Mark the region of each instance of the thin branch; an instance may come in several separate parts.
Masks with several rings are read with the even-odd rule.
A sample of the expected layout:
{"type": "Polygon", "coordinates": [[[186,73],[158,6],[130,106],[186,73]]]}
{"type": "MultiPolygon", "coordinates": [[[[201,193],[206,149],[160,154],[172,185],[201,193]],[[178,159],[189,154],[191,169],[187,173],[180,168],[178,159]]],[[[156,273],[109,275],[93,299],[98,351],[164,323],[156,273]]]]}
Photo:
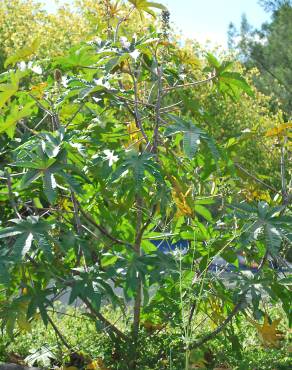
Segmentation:
{"type": "Polygon", "coordinates": [[[22,218],[19,212],[18,211],[15,200],[14,199],[14,195],[12,189],[12,185],[10,173],[8,171],[4,171],[6,172],[7,184],[8,190],[8,194],[11,206],[18,218],[20,219],[22,218]]]}
{"type": "Polygon", "coordinates": [[[35,127],[36,130],[45,120],[48,116],[50,114],[46,113],[43,118],[39,121],[35,127]]]}
{"type": "Polygon", "coordinates": [[[130,74],[132,78],[134,86],[135,107],[135,111],[134,109],[135,115],[135,120],[137,128],[139,128],[142,134],[146,141],[147,145],[149,144],[149,140],[147,135],[143,128],[142,123],[140,117],[139,106],[138,87],[137,83],[136,78],[132,72],[129,65],[130,73],[130,74]]]}
{"type": "MultiPolygon", "coordinates": [[[[140,321],[141,316],[142,294],[142,281],[140,272],[138,272],[136,276],[136,293],[134,301],[133,314],[134,315],[133,320],[132,332],[133,346],[133,353],[132,357],[136,362],[138,339],[139,335],[140,321]]],[[[136,231],[136,235],[135,239],[134,248],[137,257],[141,257],[141,247],[142,233],[141,233],[143,218],[143,200],[141,196],[137,195],[136,198],[137,216],[136,231]]]]}
{"type": "Polygon", "coordinates": [[[40,103],[38,99],[31,94],[28,95],[34,100],[41,110],[45,111],[48,115],[52,117],[53,115],[54,114],[45,107],[45,106],[40,103]]]}
{"type": "Polygon", "coordinates": [[[276,193],[281,193],[278,190],[261,180],[256,177],[256,176],[252,174],[247,170],[240,165],[241,164],[235,163],[234,165],[243,172],[255,181],[270,189],[271,190],[276,193]]]}
{"type": "Polygon", "coordinates": [[[71,350],[71,347],[59,330],[58,328],[52,320],[50,316],[48,314],[47,316],[48,320],[51,325],[53,328],[55,332],[60,339],[61,341],[65,346],[68,350],[71,350]]]}
{"type": "Polygon", "coordinates": [[[160,110],[161,113],[165,113],[167,111],[171,110],[176,107],[180,105],[182,102],[183,101],[179,101],[179,102],[173,104],[165,107],[162,107],[160,110]]]}
{"type": "Polygon", "coordinates": [[[83,102],[76,111],[70,118],[66,124],[65,127],[66,128],[70,125],[80,111],[81,111],[85,104],[85,102],[83,102]]]}
{"type": "MultiPolygon", "coordinates": [[[[223,322],[212,332],[207,335],[201,339],[190,345],[189,349],[194,349],[198,348],[207,342],[215,338],[218,334],[222,332],[225,328],[232,320],[236,315],[238,313],[241,311],[245,301],[246,297],[247,294],[250,289],[250,285],[249,287],[245,288],[240,299],[231,312],[223,322]]],[[[268,258],[268,252],[267,250],[265,254],[263,257],[261,262],[255,275],[255,277],[258,276],[268,258]]]]}
{"type": "Polygon", "coordinates": [[[157,72],[157,83],[158,81],[157,97],[155,111],[155,122],[153,138],[153,147],[152,149],[155,154],[157,152],[158,140],[160,121],[160,113],[162,97],[162,92],[163,88],[162,81],[162,67],[158,65],[158,60],[156,56],[157,72]]]}
{"type": "Polygon", "coordinates": [[[280,143],[280,139],[279,138],[279,143],[281,147],[280,169],[281,175],[281,184],[282,202],[285,207],[289,202],[289,199],[287,189],[286,179],[285,166],[285,152],[286,136],[283,140],[283,143],[280,143]]]}
{"type": "Polygon", "coordinates": [[[101,313],[96,311],[93,306],[88,299],[84,297],[80,297],[81,300],[83,301],[90,311],[90,312],[93,316],[97,318],[108,328],[120,338],[126,341],[128,340],[127,336],[122,332],[115,326],[106,319],[101,313]]]}
{"type": "Polygon", "coordinates": [[[207,77],[209,78],[203,80],[197,81],[190,83],[183,84],[169,87],[164,89],[164,93],[178,89],[182,89],[196,86],[204,84],[209,82],[216,78],[218,76],[215,74],[211,75],[213,76],[207,77]]]}
{"type": "Polygon", "coordinates": [[[76,198],[76,201],[79,207],[80,212],[86,220],[92,224],[95,227],[104,235],[109,239],[114,242],[118,244],[125,245],[132,248],[131,244],[125,241],[119,239],[113,236],[102,226],[95,221],[90,214],[83,210],[80,204],[76,198]]]}
{"type": "Polygon", "coordinates": [[[212,332],[196,342],[190,345],[189,349],[191,350],[199,348],[201,346],[207,342],[213,339],[221,332],[225,329],[225,328],[231,321],[241,309],[244,302],[245,297],[245,293],[243,296],[228,316],[223,322],[221,325],[220,325],[212,332]]]}
{"type": "Polygon", "coordinates": [[[133,11],[135,10],[135,6],[133,6],[130,10],[128,14],[125,16],[119,19],[115,30],[114,38],[114,42],[118,41],[117,40],[118,35],[120,26],[121,26],[121,24],[127,20],[128,20],[128,19],[133,11]]]}

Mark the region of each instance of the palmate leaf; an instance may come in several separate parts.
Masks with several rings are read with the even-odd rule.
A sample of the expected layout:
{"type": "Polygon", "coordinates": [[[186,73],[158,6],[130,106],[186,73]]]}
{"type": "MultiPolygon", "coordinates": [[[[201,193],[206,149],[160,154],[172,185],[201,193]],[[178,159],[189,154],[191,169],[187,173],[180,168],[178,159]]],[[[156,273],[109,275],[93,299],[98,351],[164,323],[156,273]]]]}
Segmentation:
{"type": "Polygon", "coordinates": [[[100,56],[96,54],[96,52],[94,49],[87,45],[88,46],[84,46],[81,48],[79,47],[75,47],[71,49],[70,50],[66,56],[57,58],[55,64],[54,62],[54,66],[59,66],[63,69],[62,70],[74,67],[78,67],[80,68],[89,66],[94,64],[99,60],[100,56]]]}
{"type": "Polygon", "coordinates": [[[14,105],[4,122],[0,125],[0,135],[2,132],[6,132],[9,137],[13,139],[17,123],[22,119],[30,115],[33,111],[34,105],[35,107],[35,102],[29,102],[21,109],[20,110],[18,105],[14,105]]]}
{"type": "Polygon", "coordinates": [[[68,151],[61,149],[61,143],[49,133],[43,133],[41,136],[45,139],[41,141],[41,145],[36,145],[29,154],[24,157],[24,160],[20,160],[13,163],[12,166],[28,169],[28,171],[22,176],[20,184],[20,189],[23,190],[41,177],[43,185],[43,191],[46,197],[51,204],[55,203],[58,194],[57,189],[57,182],[62,182],[78,194],[82,193],[82,189],[79,181],[74,176],[84,179],[88,183],[90,181],[82,171],[75,165],[65,162],[68,151]]]}
{"type": "Polygon", "coordinates": [[[11,238],[16,236],[12,249],[9,253],[8,256],[9,261],[16,262],[20,262],[23,258],[30,250],[32,246],[33,241],[36,241],[39,248],[43,250],[47,255],[51,255],[50,238],[48,232],[51,227],[50,223],[39,220],[39,218],[34,216],[32,217],[28,216],[27,219],[17,219],[10,221],[16,223],[16,225],[12,227],[8,227],[0,230],[0,238],[11,238]]]}
{"type": "Polygon", "coordinates": [[[249,318],[248,319],[248,320],[251,324],[255,326],[258,332],[260,339],[265,347],[274,347],[276,348],[280,346],[281,339],[282,341],[284,337],[284,336],[282,332],[281,332],[276,328],[278,327],[281,320],[282,319],[277,319],[273,321],[270,324],[267,314],[266,314],[264,318],[264,322],[262,325],[249,318]]]}
{"type": "Polygon", "coordinates": [[[213,156],[216,161],[218,160],[220,155],[213,138],[208,135],[204,130],[198,127],[192,122],[184,120],[177,116],[173,115],[167,115],[171,120],[175,122],[175,123],[167,127],[164,134],[166,136],[172,136],[182,132],[183,136],[183,146],[185,154],[191,159],[196,153],[198,149],[201,140],[206,143],[213,156]]]}
{"type": "Polygon", "coordinates": [[[254,97],[254,93],[249,85],[246,81],[241,75],[240,73],[234,72],[228,72],[224,71],[226,72],[221,73],[219,77],[219,89],[220,89],[225,92],[229,95],[233,95],[228,91],[228,89],[232,91],[234,95],[238,95],[242,90],[244,92],[251,97],[254,97]]]}
{"type": "Polygon", "coordinates": [[[207,55],[207,59],[212,69],[216,71],[217,83],[217,87],[220,92],[224,95],[228,95],[233,99],[238,99],[243,91],[244,92],[251,97],[255,96],[253,91],[250,86],[240,73],[230,71],[230,68],[235,64],[231,61],[225,61],[221,63],[213,54],[209,53],[207,55]]]}
{"type": "Polygon", "coordinates": [[[140,189],[143,185],[146,171],[153,176],[158,183],[162,183],[164,182],[159,165],[153,161],[153,155],[148,153],[139,154],[135,151],[131,151],[128,155],[126,159],[120,162],[120,164],[112,175],[109,181],[113,182],[119,179],[126,171],[130,171],[133,175],[135,186],[136,189],[140,189]]]}
{"type": "Polygon", "coordinates": [[[154,8],[162,10],[166,10],[166,7],[163,5],[159,3],[154,2],[150,2],[146,0],[128,0],[130,3],[134,5],[134,6],[139,12],[141,16],[143,11],[155,17],[155,12],[150,8],[154,8]]]}
{"type": "Polygon", "coordinates": [[[230,205],[229,207],[236,210],[236,214],[239,218],[248,220],[244,226],[244,231],[240,241],[244,244],[246,244],[260,239],[264,241],[267,249],[272,256],[277,256],[283,239],[292,232],[292,217],[288,215],[286,216],[281,216],[280,213],[285,208],[281,206],[270,207],[266,202],[259,202],[257,207],[251,206],[245,203],[230,205]]]}

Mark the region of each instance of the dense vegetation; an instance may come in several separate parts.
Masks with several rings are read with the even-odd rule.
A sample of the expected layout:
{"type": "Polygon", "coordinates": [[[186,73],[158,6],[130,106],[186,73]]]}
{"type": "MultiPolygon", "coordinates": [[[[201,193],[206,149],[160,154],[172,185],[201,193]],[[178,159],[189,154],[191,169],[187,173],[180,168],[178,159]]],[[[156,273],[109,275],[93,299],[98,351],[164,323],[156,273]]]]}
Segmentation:
{"type": "Polygon", "coordinates": [[[226,367],[241,368],[289,368],[289,359],[284,354],[288,347],[288,327],[291,323],[290,275],[287,262],[291,260],[291,179],[289,175],[289,153],[292,126],[286,106],[275,106],[274,99],[257,90],[251,81],[266,77],[254,66],[249,71],[228,55],[215,55],[190,42],[183,46],[174,36],[169,25],[169,13],[163,5],[143,0],[113,1],[79,1],[75,13],[64,7],[56,15],[48,15],[32,1],[4,1],[0,3],[1,22],[0,127],[0,320],[2,329],[1,350],[4,361],[13,347],[24,357],[30,350],[38,355],[27,358],[30,364],[95,369],[180,369],[226,367]],[[224,267],[215,273],[211,268],[218,256],[224,258],[234,268],[227,274],[224,267]],[[256,339],[269,351],[266,358],[260,350],[253,362],[250,348],[256,339]],[[57,301],[65,294],[69,295],[69,303],[79,308],[64,310],[57,301]],[[238,255],[244,257],[248,271],[242,271],[238,255]]]}

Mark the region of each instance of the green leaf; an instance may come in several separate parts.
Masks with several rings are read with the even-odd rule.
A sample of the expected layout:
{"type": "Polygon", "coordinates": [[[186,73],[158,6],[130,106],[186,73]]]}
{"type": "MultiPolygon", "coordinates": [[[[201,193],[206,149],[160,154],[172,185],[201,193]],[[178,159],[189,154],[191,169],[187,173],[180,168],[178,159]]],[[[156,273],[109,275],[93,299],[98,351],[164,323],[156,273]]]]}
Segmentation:
{"type": "Polygon", "coordinates": [[[14,242],[13,248],[12,257],[14,261],[20,261],[30,249],[32,244],[33,238],[34,240],[33,234],[29,232],[30,233],[25,233],[16,239],[15,244],[14,242]]]}
{"type": "Polygon", "coordinates": [[[47,198],[51,204],[54,204],[56,200],[57,196],[57,192],[56,190],[57,184],[53,172],[52,174],[49,170],[44,172],[43,181],[44,192],[47,198]]]}
{"type": "Polygon", "coordinates": [[[108,253],[104,253],[101,259],[101,263],[102,267],[105,267],[110,266],[115,264],[115,263],[118,259],[119,258],[115,255],[108,253]]]}
{"type": "Polygon", "coordinates": [[[282,285],[286,285],[291,286],[292,284],[292,276],[287,276],[289,277],[283,278],[282,279],[277,282],[282,285]]]}
{"type": "Polygon", "coordinates": [[[167,127],[164,133],[165,136],[172,136],[178,133],[183,133],[183,145],[185,154],[191,159],[196,153],[198,149],[200,141],[201,140],[205,142],[212,154],[215,160],[218,160],[220,156],[218,150],[214,141],[205,131],[195,125],[195,123],[188,121],[186,121],[177,116],[173,115],[168,115],[170,119],[171,119],[176,123],[167,127]]]}
{"type": "Polygon", "coordinates": [[[268,249],[273,256],[277,256],[278,254],[282,239],[282,237],[281,233],[277,228],[270,224],[266,224],[264,229],[265,237],[266,244],[268,249]]]}
{"type": "Polygon", "coordinates": [[[220,64],[220,63],[214,55],[210,53],[207,53],[207,59],[210,65],[216,69],[219,69],[221,65],[220,64]]]}
{"type": "Polygon", "coordinates": [[[133,173],[134,180],[136,189],[140,189],[144,182],[145,172],[147,172],[155,178],[158,183],[163,183],[163,178],[160,169],[157,163],[152,160],[153,155],[146,153],[140,154],[133,150],[127,157],[124,161],[123,160],[112,175],[109,181],[113,182],[119,179],[125,172],[129,170],[133,173]]]}
{"type": "Polygon", "coordinates": [[[241,75],[240,73],[234,72],[224,72],[220,74],[219,79],[219,83],[223,83],[229,87],[235,87],[243,91],[248,95],[252,97],[254,97],[254,93],[250,86],[246,81],[241,75]]]}
{"type": "Polygon", "coordinates": [[[205,207],[201,205],[197,204],[195,204],[194,209],[194,211],[207,220],[207,221],[212,222],[212,215],[210,211],[205,207]]]}
{"type": "Polygon", "coordinates": [[[148,254],[152,254],[150,253],[155,252],[157,251],[157,247],[152,243],[148,240],[142,240],[141,246],[145,253],[148,254]]]}
{"type": "Polygon", "coordinates": [[[8,228],[3,228],[5,229],[0,230],[0,239],[3,238],[14,236],[18,235],[22,233],[17,227],[6,227],[8,228]]]}
{"type": "Polygon", "coordinates": [[[20,185],[20,188],[23,189],[29,186],[29,185],[40,177],[41,177],[42,173],[43,172],[36,169],[32,170],[30,170],[26,172],[24,176],[22,177],[20,185]]]}

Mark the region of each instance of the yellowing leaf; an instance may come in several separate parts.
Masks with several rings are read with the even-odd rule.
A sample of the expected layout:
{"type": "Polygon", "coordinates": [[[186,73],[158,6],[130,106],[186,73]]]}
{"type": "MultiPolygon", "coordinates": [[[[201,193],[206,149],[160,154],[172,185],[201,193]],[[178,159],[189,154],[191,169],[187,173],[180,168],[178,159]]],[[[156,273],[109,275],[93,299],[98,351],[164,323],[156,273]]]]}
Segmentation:
{"type": "Polygon", "coordinates": [[[31,46],[27,46],[18,50],[16,53],[6,59],[4,66],[6,69],[9,65],[13,65],[20,61],[24,61],[25,60],[32,55],[35,54],[39,46],[40,42],[40,40],[39,39],[35,39],[32,43],[31,46]]]}
{"type": "Polygon", "coordinates": [[[19,71],[15,72],[17,73],[12,73],[11,76],[11,82],[6,84],[0,84],[0,109],[4,106],[9,99],[18,91],[20,78],[22,77],[22,73],[19,71]]]}
{"type": "Polygon", "coordinates": [[[191,192],[191,188],[190,188],[184,193],[177,179],[173,176],[171,176],[170,179],[171,182],[173,187],[172,192],[172,197],[178,209],[177,216],[182,216],[180,215],[187,216],[192,216],[193,212],[188,202],[187,198],[190,192],[191,192]]]}
{"type": "Polygon", "coordinates": [[[223,322],[225,318],[223,312],[223,308],[219,300],[215,297],[214,299],[210,299],[209,302],[209,304],[211,308],[211,314],[210,318],[215,325],[213,326],[216,327],[221,323],[223,322]]]}
{"type": "Polygon", "coordinates": [[[42,82],[44,83],[40,83],[37,85],[32,86],[31,89],[32,95],[33,95],[40,99],[41,98],[43,97],[45,88],[46,88],[47,84],[46,82],[42,82]]]}
{"type": "Polygon", "coordinates": [[[274,320],[270,325],[269,320],[267,315],[265,315],[264,321],[263,325],[259,324],[259,323],[252,320],[252,319],[248,318],[248,321],[255,326],[259,335],[260,339],[265,347],[279,347],[281,339],[283,339],[283,333],[280,332],[277,328],[281,320],[280,319],[274,320]]]}
{"type": "Polygon", "coordinates": [[[274,136],[279,136],[283,135],[283,131],[285,131],[292,128],[292,122],[288,122],[288,123],[281,124],[273,128],[268,130],[265,135],[265,136],[269,137],[274,136]]]}
{"type": "Polygon", "coordinates": [[[163,324],[156,324],[150,321],[144,321],[142,324],[143,327],[145,328],[147,332],[152,333],[158,330],[162,330],[164,326],[163,324]]]}
{"type": "Polygon", "coordinates": [[[109,10],[111,17],[117,16],[120,10],[119,4],[120,6],[120,2],[119,0],[114,3],[110,3],[109,1],[109,10]]]}
{"type": "Polygon", "coordinates": [[[137,127],[135,123],[136,122],[132,122],[127,125],[127,129],[129,136],[129,141],[127,145],[125,146],[128,148],[134,148],[137,150],[139,150],[139,145],[140,147],[141,142],[145,142],[145,140],[142,135],[140,131],[137,127]]]}
{"type": "Polygon", "coordinates": [[[29,321],[28,321],[24,315],[19,315],[21,316],[18,316],[17,322],[20,329],[20,330],[29,332],[30,330],[31,332],[31,325],[29,321]]]}
{"type": "Polygon", "coordinates": [[[29,321],[27,319],[27,311],[29,303],[28,301],[20,301],[18,305],[16,315],[16,319],[19,329],[23,331],[27,331],[27,332],[31,331],[31,325],[29,321]]]}
{"type": "Polygon", "coordinates": [[[60,208],[68,212],[71,212],[72,210],[72,202],[66,198],[64,198],[60,200],[59,204],[60,208]]]}
{"type": "Polygon", "coordinates": [[[88,370],[109,370],[109,369],[105,367],[103,360],[100,358],[98,358],[94,360],[87,365],[85,369],[88,370]]]}
{"type": "Polygon", "coordinates": [[[260,189],[253,186],[252,186],[243,190],[242,192],[247,200],[250,201],[255,201],[253,200],[259,201],[261,200],[269,203],[271,200],[271,198],[268,191],[264,191],[260,189]]]}
{"type": "Polygon", "coordinates": [[[24,118],[28,116],[32,113],[32,108],[35,104],[35,102],[30,102],[25,105],[21,110],[17,110],[20,108],[16,105],[12,107],[11,111],[4,122],[0,124],[0,134],[5,131],[9,137],[13,138],[17,122],[24,118]]]}

